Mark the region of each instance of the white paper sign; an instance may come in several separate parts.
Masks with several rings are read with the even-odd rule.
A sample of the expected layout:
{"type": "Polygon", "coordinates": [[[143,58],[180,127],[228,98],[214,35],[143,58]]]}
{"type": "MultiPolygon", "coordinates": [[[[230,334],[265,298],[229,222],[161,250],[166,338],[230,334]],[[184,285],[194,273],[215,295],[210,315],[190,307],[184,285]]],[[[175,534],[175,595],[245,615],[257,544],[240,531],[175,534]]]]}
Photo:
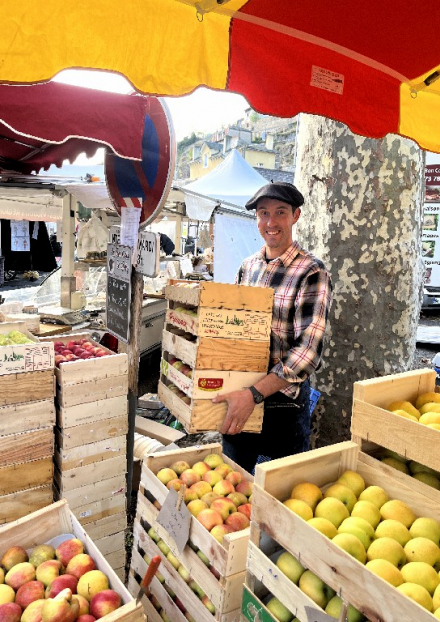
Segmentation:
{"type": "Polygon", "coordinates": [[[29,221],[11,221],[11,250],[23,252],[24,251],[30,251],[29,221]]]}
{"type": "Polygon", "coordinates": [[[121,207],[121,222],[120,245],[129,246],[133,249],[135,249],[137,244],[141,209],[132,207],[121,207]]]}
{"type": "Polygon", "coordinates": [[[148,231],[144,231],[139,234],[137,249],[137,254],[136,271],[148,277],[154,277],[158,275],[159,269],[160,236],[156,233],[148,231]]]}

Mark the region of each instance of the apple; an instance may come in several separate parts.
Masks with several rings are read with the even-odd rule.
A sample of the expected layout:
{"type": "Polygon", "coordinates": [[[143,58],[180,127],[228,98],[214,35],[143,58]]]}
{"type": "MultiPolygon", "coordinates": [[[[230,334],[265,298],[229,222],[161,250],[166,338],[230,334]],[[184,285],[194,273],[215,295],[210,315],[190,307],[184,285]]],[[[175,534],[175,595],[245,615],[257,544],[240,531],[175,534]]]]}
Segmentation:
{"type": "Polygon", "coordinates": [[[179,491],[183,484],[183,482],[179,479],[171,479],[166,485],[168,489],[172,488],[176,490],[177,491],[179,491]]]}
{"type": "Polygon", "coordinates": [[[247,516],[250,521],[251,519],[251,511],[252,505],[251,503],[248,503],[238,506],[237,510],[247,516]]]}
{"type": "Polygon", "coordinates": [[[164,469],[160,469],[156,475],[160,482],[166,486],[168,482],[174,479],[178,479],[177,475],[172,469],[168,468],[162,468],[164,469]]]}
{"type": "Polygon", "coordinates": [[[243,481],[243,476],[240,472],[236,471],[231,471],[231,472],[227,474],[225,478],[226,480],[231,482],[234,486],[234,487],[241,483],[242,479],[243,481]]]}
{"type": "MultiPolygon", "coordinates": [[[[154,507],[160,511],[160,510],[162,507],[162,506],[158,500],[156,498],[153,502],[154,507]]],[[[186,502],[186,496],[185,498],[185,504],[186,502]]]]}
{"type": "Polygon", "coordinates": [[[177,370],[179,371],[184,364],[183,363],[181,360],[178,360],[174,362],[173,367],[177,370]]]}
{"type": "Polygon", "coordinates": [[[62,355],[55,355],[55,364],[57,367],[62,363],[67,362],[67,359],[62,355]]]}
{"type": "Polygon", "coordinates": [[[327,519],[318,517],[313,517],[306,522],[310,525],[316,529],[321,533],[330,539],[331,539],[337,534],[337,530],[334,524],[327,519]]]}
{"type": "Polygon", "coordinates": [[[403,523],[408,529],[411,527],[412,523],[416,520],[416,516],[410,507],[402,501],[394,499],[385,503],[380,509],[380,515],[382,519],[393,519],[403,523]]]}
{"type": "Polygon", "coordinates": [[[78,616],[79,608],[78,600],[72,599],[72,593],[68,587],[53,598],[46,599],[41,609],[41,618],[42,622],[74,622],[78,616]]]}
{"type": "MultiPolygon", "coordinates": [[[[325,612],[332,617],[339,621],[343,606],[343,600],[338,596],[334,596],[328,603],[325,609],[325,612]]],[[[360,612],[351,605],[348,605],[347,611],[346,618],[348,622],[363,622],[365,619],[362,613],[360,612]]]]}
{"type": "Polygon", "coordinates": [[[184,581],[185,583],[189,583],[191,581],[191,577],[189,572],[187,568],[182,564],[181,563],[177,569],[177,571],[184,581]]]}
{"type": "MultiPolygon", "coordinates": [[[[344,550],[350,555],[359,561],[360,563],[365,564],[367,558],[367,554],[364,545],[360,539],[355,535],[351,533],[339,533],[333,538],[332,542],[344,550]]],[[[360,530],[362,534],[366,534],[360,530]]]]}
{"type": "Polygon", "coordinates": [[[440,557],[440,550],[432,541],[427,538],[421,537],[416,537],[408,541],[404,548],[404,550],[408,562],[422,561],[434,566],[438,561],[440,557]]]}
{"type": "Polygon", "coordinates": [[[302,501],[297,499],[289,498],[282,503],[287,507],[294,513],[301,517],[303,520],[307,521],[313,518],[313,511],[309,505],[302,501]]]}
{"type": "Polygon", "coordinates": [[[215,500],[211,503],[210,508],[217,511],[221,514],[221,515],[224,522],[230,514],[237,512],[237,509],[235,505],[231,500],[224,497],[219,497],[221,498],[215,500]]]}
{"type": "Polygon", "coordinates": [[[22,611],[21,607],[17,604],[12,602],[7,602],[9,603],[0,604],[0,618],[1,622],[20,622],[21,617],[22,615],[22,611]]]}
{"type": "Polygon", "coordinates": [[[220,480],[220,481],[216,483],[212,489],[212,491],[224,497],[234,492],[234,487],[232,483],[226,480],[220,480]]]}
{"type": "Polygon", "coordinates": [[[189,583],[189,586],[194,593],[201,599],[202,599],[205,594],[205,593],[201,587],[193,580],[189,583]]]}
{"type": "Polygon", "coordinates": [[[201,499],[203,501],[209,506],[211,505],[213,501],[222,497],[216,493],[212,492],[210,492],[202,496],[201,499]]]}
{"type": "Polygon", "coordinates": [[[211,469],[206,462],[202,461],[199,461],[194,464],[193,463],[192,470],[193,470],[200,475],[201,478],[203,478],[204,474],[211,470],[211,469]]]}
{"type": "Polygon", "coordinates": [[[241,493],[235,492],[234,492],[227,495],[227,498],[231,499],[237,507],[241,505],[246,504],[248,501],[247,497],[241,493]]]}
{"type": "Polygon", "coordinates": [[[409,531],[410,535],[414,538],[419,537],[423,537],[427,538],[431,540],[438,546],[440,541],[440,523],[436,520],[432,518],[426,517],[420,517],[415,520],[411,526],[409,531]]]}
{"type": "Polygon", "coordinates": [[[200,512],[209,508],[208,504],[200,499],[195,499],[197,500],[190,501],[187,506],[188,509],[193,516],[197,517],[200,512]]]}
{"type": "Polygon", "coordinates": [[[293,613],[287,609],[283,603],[276,597],[273,597],[267,602],[266,607],[275,619],[281,622],[291,622],[294,618],[293,613]]]}
{"type": "Polygon", "coordinates": [[[188,376],[189,372],[191,372],[192,371],[190,366],[186,364],[183,364],[180,368],[180,370],[179,371],[186,376],[188,376]]]}
{"type": "Polygon", "coordinates": [[[177,570],[178,570],[178,568],[181,564],[177,557],[170,551],[167,555],[166,557],[169,563],[177,570]]]}
{"type": "Polygon", "coordinates": [[[206,482],[202,480],[202,481],[197,482],[190,487],[190,489],[196,492],[199,498],[199,499],[206,494],[207,494],[213,491],[210,485],[206,482]]]}
{"type": "Polygon", "coordinates": [[[30,581],[22,585],[17,591],[15,598],[15,602],[24,610],[30,603],[35,601],[41,599],[45,598],[45,588],[42,582],[33,580],[35,581],[30,581]]]}
{"type": "Polygon", "coordinates": [[[76,620],[76,622],[95,622],[96,618],[93,616],[89,614],[82,614],[81,616],[80,614],[76,620]]]}
{"type": "Polygon", "coordinates": [[[160,539],[160,537],[154,529],[155,528],[151,527],[150,528],[147,533],[148,536],[156,543],[158,543],[160,539]]]}
{"type": "Polygon", "coordinates": [[[365,531],[361,528],[357,526],[352,523],[345,522],[350,520],[346,519],[347,520],[342,522],[338,530],[339,535],[340,534],[344,533],[352,535],[359,539],[363,546],[366,551],[371,544],[374,538],[374,531],[372,537],[365,531]]]}
{"type": "Polygon", "coordinates": [[[252,494],[253,489],[253,485],[251,481],[243,480],[235,487],[235,491],[243,494],[247,497],[249,498],[252,494]]]}
{"type": "Polygon", "coordinates": [[[63,574],[53,580],[46,589],[45,594],[45,598],[53,598],[62,591],[67,588],[71,589],[72,594],[75,594],[77,590],[78,578],[72,575],[68,574],[63,574]]]}
{"type": "Polygon", "coordinates": [[[319,487],[312,483],[307,482],[303,482],[296,485],[292,489],[290,497],[296,499],[302,500],[310,506],[313,511],[315,510],[317,504],[322,500],[323,496],[321,491],[319,487]]]}
{"type": "Polygon", "coordinates": [[[250,521],[246,515],[238,511],[229,515],[225,521],[225,524],[231,527],[235,531],[239,531],[246,528],[250,526],[250,521]]]}
{"type": "Polygon", "coordinates": [[[29,559],[26,551],[23,547],[19,546],[13,546],[8,549],[3,555],[0,561],[0,565],[7,571],[8,571],[14,566],[20,563],[28,562],[29,559]]]}
{"type": "Polygon", "coordinates": [[[201,481],[201,476],[196,472],[192,469],[188,469],[184,471],[183,471],[180,476],[180,480],[189,488],[194,484],[200,481],[201,481]]]}
{"type": "MultiPolygon", "coordinates": [[[[167,556],[170,551],[170,549],[169,547],[163,539],[160,539],[157,543],[157,545],[159,549],[165,557],[167,556]]],[[[146,563],[150,563],[150,559],[149,561],[146,563]]]]}
{"type": "Polygon", "coordinates": [[[180,460],[173,463],[170,468],[179,476],[186,470],[191,468],[189,464],[185,461],[184,460],[180,460]]]}
{"type": "Polygon", "coordinates": [[[401,567],[401,573],[405,583],[415,583],[425,587],[431,596],[432,596],[440,583],[440,579],[437,573],[432,566],[424,562],[410,562],[401,567]]]}
{"type": "Polygon", "coordinates": [[[399,569],[406,563],[407,559],[405,551],[403,547],[397,541],[387,537],[382,537],[372,542],[367,552],[367,556],[368,560],[381,559],[387,560],[399,569]]]}
{"type": "Polygon", "coordinates": [[[196,518],[209,532],[215,525],[219,525],[223,523],[222,515],[217,511],[209,508],[201,511],[196,518]]]}
{"type": "Polygon", "coordinates": [[[276,562],[277,567],[295,584],[298,585],[299,580],[301,576],[306,570],[300,563],[290,552],[284,551],[278,558],[276,562]]]}
{"type": "Polygon", "coordinates": [[[340,476],[337,482],[343,484],[352,489],[352,490],[357,498],[363,492],[366,487],[365,482],[361,475],[356,472],[351,470],[347,470],[340,476]]]}
{"type": "Polygon", "coordinates": [[[13,588],[5,584],[0,584],[0,605],[11,602],[15,601],[16,594],[13,588]]]}
{"type": "Polygon", "coordinates": [[[190,501],[196,500],[199,498],[198,497],[197,493],[189,488],[186,488],[184,494],[184,502],[187,506],[188,505],[190,501]]]}
{"type": "Polygon", "coordinates": [[[186,403],[184,404],[190,405],[191,403],[191,398],[189,396],[185,395],[184,394],[181,398],[182,402],[186,403]]]}
{"type": "Polygon", "coordinates": [[[344,519],[349,518],[349,513],[345,505],[340,501],[332,497],[327,497],[318,503],[315,510],[315,517],[324,518],[332,522],[337,529],[344,519]]]}
{"type": "Polygon", "coordinates": [[[178,359],[174,356],[170,356],[168,359],[168,363],[170,366],[174,366],[174,363],[177,362],[178,359]]]}
{"type": "Polygon", "coordinates": [[[22,562],[15,565],[6,573],[5,578],[5,584],[10,586],[15,590],[17,590],[26,583],[35,579],[35,569],[33,565],[28,562],[22,562]]]}
{"type": "Polygon", "coordinates": [[[389,499],[389,497],[385,490],[379,486],[372,485],[367,487],[359,496],[359,500],[364,500],[369,501],[376,505],[380,509],[389,499]]]}
{"type": "Polygon", "coordinates": [[[391,519],[387,519],[380,522],[376,529],[375,534],[375,538],[389,537],[395,540],[404,547],[411,538],[410,532],[401,522],[391,519]]]}
{"type": "Polygon", "coordinates": [[[90,614],[98,619],[112,612],[121,607],[122,603],[121,596],[115,591],[111,589],[104,589],[93,596],[90,602],[90,614]]]}
{"type": "Polygon", "coordinates": [[[94,595],[109,588],[109,584],[107,576],[102,571],[96,570],[92,570],[82,575],[77,584],[77,593],[84,597],[90,602],[94,595]]]}
{"type": "Polygon", "coordinates": [[[84,553],[84,548],[83,544],[80,539],[75,538],[63,541],[56,549],[56,558],[60,560],[63,566],[67,566],[70,560],[76,555],[84,553]]]}
{"type": "Polygon", "coordinates": [[[177,597],[173,600],[175,604],[182,613],[185,614],[186,610],[186,609],[182,601],[177,597]]]}
{"type": "Polygon", "coordinates": [[[324,610],[328,603],[336,594],[335,591],[323,582],[322,580],[309,570],[306,570],[301,576],[299,580],[299,588],[319,606],[324,610]]]}
{"type": "Polygon", "coordinates": [[[233,468],[228,464],[223,462],[214,468],[215,471],[221,474],[223,478],[227,478],[226,477],[229,473],[233,471],[233,468]]]}
{"type": "Polygon", "coordinates": [[[216,610],[213,604],[209,599],[207,595],[205,594],[202,598],[201,600],[204,605],[208,610],[210,613],[214,615],[216,610]]]}
{"type": "Polygon", "coordinates": [[[39,600],[32,602],[24,611],[21,618],[21,622],[41,622],[41,612],[43,606],[47,599],[39,599],[39,600]]]}
{"type": "Polygon", "coordinates": [[[59,576],[63,568],[61,562],[58,560],[53,559],[42,563],[36,569],[36,579],[41,582],[47,587],[55,578],[59,576]]]}
{"type": "Polygon", "coordinates": [[[431,597],[427,590],[423,587],[417,584],[411,583],[404,583],[396,588],[398,590],[409,598],[416,602],[424,608],[431,612],[433,611],[433,602],[431,597]]]}
{"type": "Polygon", "coordinates": [[[51,559],[55,559],[55,549],[51,545],[43,544],[44,545],[39,545],[34,548],[29,559],[30,563],[34,564],[34,567],[38,567],[42,563],[51,559]]]}
{"type": "Polygon", "coordinates": [[[351,513],[351,517],[359,517],[363,518],[372,525],[374,529],[376,529],[381,519],[381,513],[384,506],[379,510],[376,505],[369,501],[360,500],[356,502],[351,513]]]}
{"type": "Polygon", "coordinates": [[[339,483],[335,483],[326,490],[324,494],[324,498],[329,497],[333,497],[339,499],[347,508],[350,513],[354,506],[357,501],[357,498],[353,491],[349,487],[339,483]]]}
{"type": "Polygon", "coordinates": [[[89,614],[89,603],[87,599],[86,599],[82,596],[78,594],[74,594],[72,598],[77,600],[79,604],[79,616],[89,614]]]}
{"type": "Polygon", "coordinates": [[[84,574],[89,571],[97,569],[94,561],[90,555],[82,553],[73,557],[69,562],[67,566],[65,571],[67,575],[72,575],[78,579],[84,574]]]}
{"type": "Polygon", "coordinates": [[[220,473],[217,472],[212,470],[209,470],[209,471],[203,474],[203,481],[207,482],[211,487],[215,486],[215,484],[216,484],[223,479],[220,473]]]}
{"type": "Polygon", "coordinates": [[[395,587],[397,587],[404,582],[401,572],[396,566],[389,561],[385,559],[375,559],[367,562],[366,567],[374,573],[395,587]]]}
{"type": "Polygon", "coordinates": [[[149,594],[148,598],[156,610],[159,611],[161,608],[161,604],[153,594],[149,594]]]}

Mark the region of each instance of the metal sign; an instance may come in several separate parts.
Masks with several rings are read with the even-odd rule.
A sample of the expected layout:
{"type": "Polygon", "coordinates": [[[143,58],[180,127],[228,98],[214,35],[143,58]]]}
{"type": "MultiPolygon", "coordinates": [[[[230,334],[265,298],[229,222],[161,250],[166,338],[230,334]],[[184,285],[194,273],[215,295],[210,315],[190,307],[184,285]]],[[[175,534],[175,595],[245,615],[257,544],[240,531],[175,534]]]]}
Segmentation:
{"type": "Polygon", "coordinates": [[[160,235],[146,230],[140,233],[138,240],[137,251],[136,271],[148,277],[155,277],[159,272],[160,235]]]}
{"type": "Polygon", "coordinates": [[[161,210],[169,192],[174,172],[176,152],[176,144],[173,126],[169,112],[165,103],[162,99],[149,96],[142,140],[142,161],[136,161],[123,158],[107,151],[105,159],[105,170],[107,187],[114,206],[120,216],[123,207],[133,207],[141,209],[140,225],[144,226],[153,221],[161,210]]]}

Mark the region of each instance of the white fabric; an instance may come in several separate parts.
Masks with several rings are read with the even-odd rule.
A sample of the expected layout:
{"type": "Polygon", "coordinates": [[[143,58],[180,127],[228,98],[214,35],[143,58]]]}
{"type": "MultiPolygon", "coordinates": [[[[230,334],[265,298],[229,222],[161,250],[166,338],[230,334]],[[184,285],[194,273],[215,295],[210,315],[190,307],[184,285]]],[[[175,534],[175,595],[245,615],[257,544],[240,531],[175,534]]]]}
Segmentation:
{"type": "Polygon", "coordinates": [[[215,214],[214,229],[214,281],[224,283],[234,283],[236,274],[243,260],[256,252],[262,247],[264,243],[258,231],[255,219],[246,219],[238,216],[230,215],[215,214]]]}
{"type": "Polygon", "coordinates": [[[2,188],[0,190],[0,218],[10,220],[47,221],[54,222],[62,220],[62,199],[53,195],[50,190],[42,189],[12,188],[2,188]]]}
{"type": "Polygon", "coordinates": [[[84,207],[91,209],[106,209],[113,208],[113,204],[111,200],[105,183],[96,182],[92,183],[76,183],[56,184],[62,186],[69,192],[74,195],[76,199],[82,203],[84,207]]]}
{"type": "Polygon", "coordinates": [[[78,234],[77,243],[77,252],[78,258],[86,258],[88,252],[102,252],[107,250],[108,238],[108,229],[103,224],[101,220],[94,213],[91,218],[81,229],[78,234]]]}

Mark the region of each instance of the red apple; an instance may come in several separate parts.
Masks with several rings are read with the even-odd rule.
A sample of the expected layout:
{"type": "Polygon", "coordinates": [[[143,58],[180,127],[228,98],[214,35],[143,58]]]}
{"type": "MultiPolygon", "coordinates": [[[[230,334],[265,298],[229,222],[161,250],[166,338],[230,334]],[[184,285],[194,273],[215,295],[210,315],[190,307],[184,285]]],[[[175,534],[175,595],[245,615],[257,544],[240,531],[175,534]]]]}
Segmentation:
{"type": "Polygon", "coordinates": [[[246,515],[249,520],[251,519],[251,511],[252,505],[251,503],[248,503],[238,506],[237,510],[245,515],[246,515]]]}
{"type": "Polygon", "coordinates": [[[172,356],[168,358],[168,364],[172,366],[174,366],[174,364],[178,359],[174,356],[172,356]]]}
{"type": "Polygon", "coordinates": [[[62,591],[68,587],[71,591],[75,595],[77,586],[78,580],[75,576],[68,574],[63,574],[53,580],[46,589],[45,594],[45,598],[53,598],[62,591]]]}
{"type": "Polygon", "coordinates": [[[209,568],[210,572],[219,580],[220,580],[220,576],[221,576],[219,571],[218,570],[213,567],[215,566],[210,565],[209,568]]]}
{"type": "Polygon", "coordinates": [[[66,345],[67,348],[72,350],[74,348],[78,345],[76,341],[70,340],[66,345]]]}
{"type": "Polygon", "coordinates": [[[244,480],[235,486],[235,491],[243,494],[247,497],[251,497],[253,485],[251,481],[244,480]]]}
{"type": "Polygon", "coordinates": [[[192,469],[188,469],[184,471],[183,471],[180,476],[181,481],[189,488],[190,487],[201,480],[201,476],[192,469]]]}
{"type": "Polygon", "coordinates": [[[71,600],[76,599],[79,604],[79,616],[86,615],[84,614],[89,614],[89,604],[88,600],[84,597],[78,594],[74,594],[71,600]]]}
{"type": "Polygon", "coordinates": [[[215,500],[211,503],[210,508],[218,511],[221,515],[224,521],[225,521],[230,514],[237,512],[237,509],[233,501],[229,499],[224,497],[219,497],[221,498],[215,500]]]}
{"type": "Polygon", "coordinates": [[[73,599],[70,589],[66,588],[53,598],[47,598],[44,603],[41,610],[41,618],[42,622],[74,622],[78,616],[79,608],[79,604],[77,600],[73,599]]]}
{"type": "Polygon", "coordinates": [[[233,471],[227,474],[225,479],[229,481],[235,486],[237,486],[243,479],[243,477],[241,473],[237,471],[233,471]]]}
{"type": "Polygon", "coordinates": [[[233,469],[230,465],[226,463],[223,463],[213,469],[218,472],[222,475],[224,479],[231,471],[232,473],[233,469]]]}
{"type": "Polygon", "coordinates": [[[221,480],[217,484],[216,483],[212,489],[213,491],[221,496],[226,496],[229,494],[234,492],[234,487],[232,483],[226,480],[221,480]]]}
{"type": "Polygon", "coordinates": [[[212,528],[210,532],[216,540],[220,543],[222,543],[224,536],[234,531],[231,527],[225,524],[221,524],[223,525],[217,525],[212,528]]]}
{"type": "Polygon", "coordinates": [[[44,562],[39,565],[36,570],[36,579],[41,582],[47,587],[55,578],[59,576],[62,571],[62,563],[58,560],[52,559],[44,562]]]}
{"type": "Polygon", "coordinates": [[[90,555],[83,553],[75,556],[70,560],[66,568],[66,575],[72,575],[78,579],[85,573],[97,568],[94,561],[90,555]]]}
{"type": "Polygon", "coordinates": [[[223,524],[223,519],[219,512],[210,508],[203,510],[197,515],[197,519],[209,532],[214,526],[223,524]]]}
{"type": "Polygon", "coordinates": [[[32,602],[41,599],[45,598],[45,588],[42,582],[34,580],[26,583],[19,588],[16,594],[15,601],[23,610],[32,602]]]}
{"type": "Polygon", "coordinates": [[[181,600],[177,597],[174,600],[174,602],[176,605],[181,611],[184,615],[186,613],[186,609],[184,605],[181,600]]]}
{"type": "Polygon", "coordinates": [[[95,622],[96,618],[93,616],[89,614],[82,614],[77,618],[76,622],[95,622]]]}
{"type": "Polygon", "coordinates": [[[16,603],[5,603],[0,605],[0,622],[20,622],[22,614],[22,610],[20,606],[16,603]]]}
{"type": "Polygon", "coordinates": [[[207,595],[205,594],[206,595],[201,598],[202,602],[209,612],[214,615],[216,610],[215,611],[215,607],[213,604],[209,599],[207,595]]]}
{"type": "Polygon", "coordinates": [[[13,566],[6,574],[4,578],[4,582],[12,588],[17,591],[20,587],[26,583],[35,579],[35,569],[33,565],[29,562],[22,562],[13,566]]]}
{"type": "Polygon", "coordinates": [[[213,491],[211,487],[207,482],[203,481],[199,481],[194,484],[190,487],[190,489],[196,492],[199,498],[200,498],[206,494],[207,494],[213,491]]]}
{"type": "Polygon", "coordinates": [[[229,516],[224,522],[234,530],[232,531],[238,531],[247,528],[250,524],[250,520],[246,515],[242,513],[237,511],[229,516]]]}
{"type": "Polygon", "coordinates": [[[77,538],[70,538],[72,539],[64,540],[56,549],[56,556],[59,561],[65,566],[67,566],[70,560],[77,555],[84,553],[84,547],[82,542],[77,538]]]}
{"type": "Polygon", "coordinates": [[[203,480],[209,484],[212,488],[216,484],[223,479],[220,473],[217,472],[213,470],[208,470],[203,476],[203,480]]]}
{"type": "Polygon", "coordinates": [[[118,593],[111,589],[105,589],[94,595],[90,602],[90,614],[98,619],[112,612],[121,607],[122,601],[121,597],[118,593]]]}
{"type": "Polygon", "coordinates": [[[65,362],[66,362],[67,359],[62,355],[58,355],[60,354],[56,355],[55,356],[55,365],[58,366],[62,363],[65,362]]]}
{"type": "Polygon", "coordinates": [[[181,480],[177,478],[178,479],[173,479],[168,482],[166,486],[167,486],[168,489],[173,488],[178,492],[183,484],[181,480]]]}

